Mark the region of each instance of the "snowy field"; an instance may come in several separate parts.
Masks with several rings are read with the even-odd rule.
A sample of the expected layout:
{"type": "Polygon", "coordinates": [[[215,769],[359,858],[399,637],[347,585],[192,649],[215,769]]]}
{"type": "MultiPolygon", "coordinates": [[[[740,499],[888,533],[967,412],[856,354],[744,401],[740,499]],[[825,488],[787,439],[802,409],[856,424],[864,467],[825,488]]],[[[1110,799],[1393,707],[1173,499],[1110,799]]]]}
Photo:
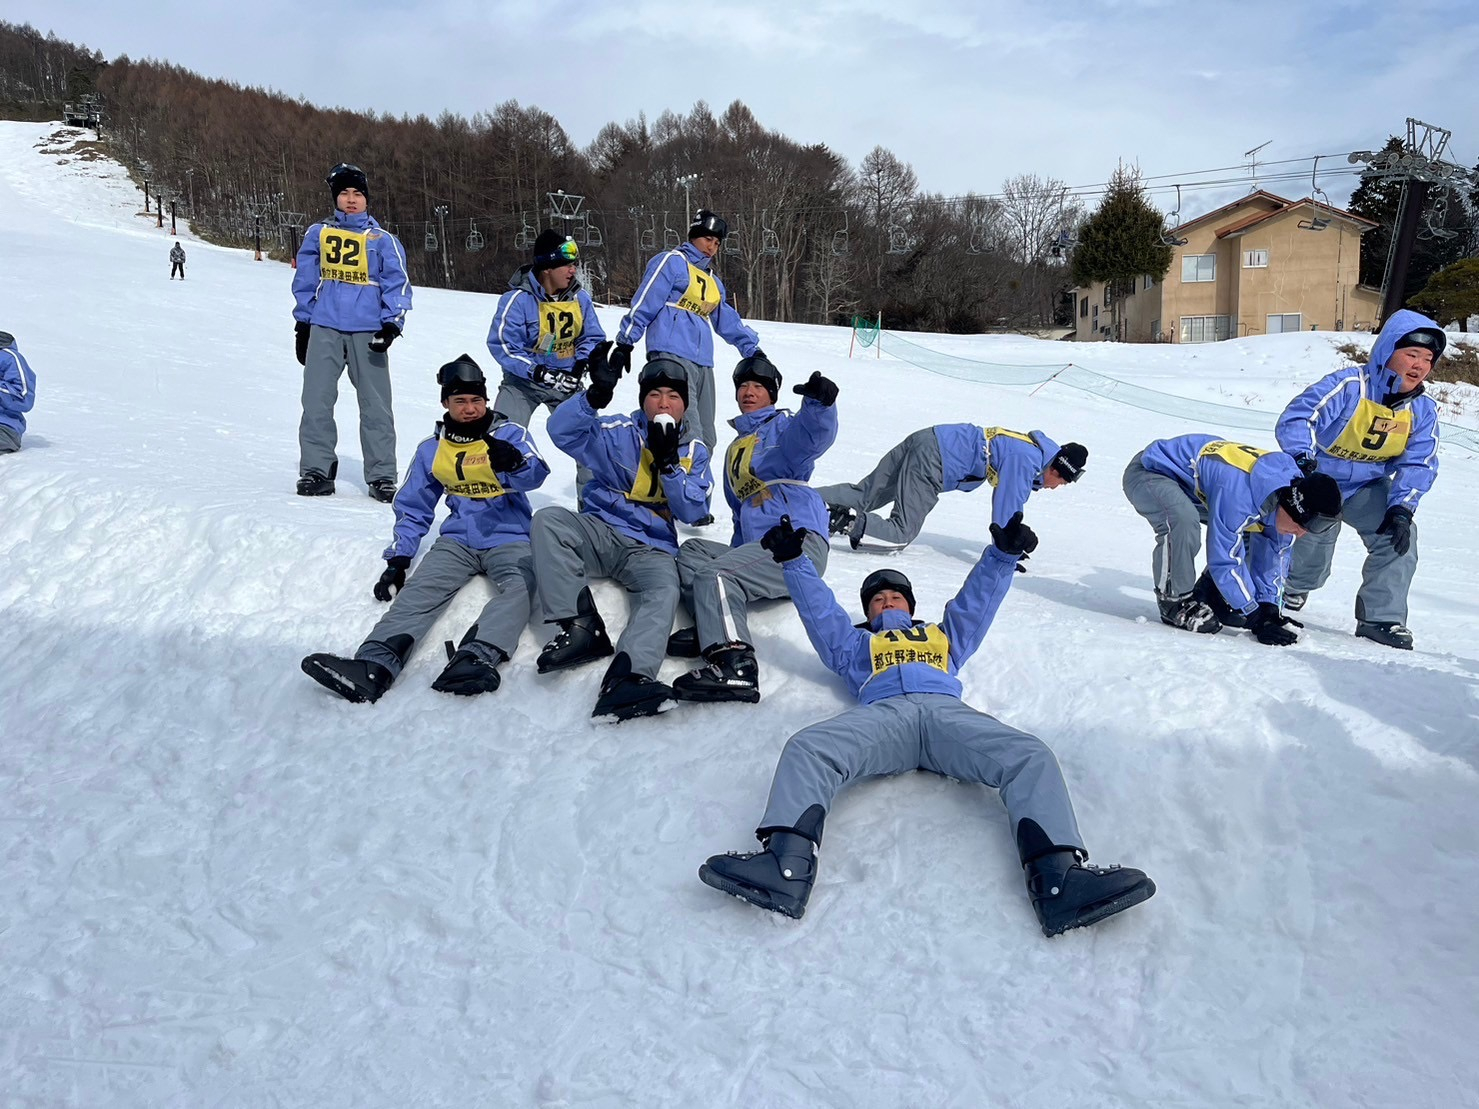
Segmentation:
{"type": "MultiPolygon", "coordinates": [[[[928,373],[887,356],[848,359],[846,330],[758,323],[763,345],[792,383],[818,368],[839,382],[842,431],[816,482],[856,479],[910,430],[955,419],[1044,431],[1091,448],[1085,480],[1033,498],[1027,516],[1043,540],[963,679],[968,701],[1048,740],[1063,763],[1094,860],[1141,866],[1160,886],[1155,899],[1094,928],[1045,941],[1027,900],[1003,810],[992,792],[919,774],[853,787],[833,810],[808,916],[794,923],[717,894],[695,876],[708,853],[748,846],[784,738],[848,703],[784,603],[754,620],[764,698],[757,707],[683,705],[657,720],[614,727],[588,721],[601,667],[542,678],[533,669],[543,632],[529,631],[497,694],[468,700],[431,692],[443,638],[459,636],[487,594],[471,585],[378,706],[344,704],[299,673],[306,652],[352,652],[382,609],[370,596],[393,517],[364,494],[351,389],[341,393],[339,495],[295,497],[298,390],[287,266],[188,240],[187,282],[167,281],[170,235],[139,214],[143,198],[114,164],[69,157],[46,126],[0,122],[0,328],[15,332],[40,381],[26,450],[0,464],[0,1105],[27,1107],[492,1107],[1478,1106],[1479,680],[1479,460],[1446,446],[1439,481],[1418,515],[1422,561],[1411,596],[1416,652],[1398,653],[1352,637],[1360,543],[1343,538],[1331,586],[1310,598],[1302,642],[1280,651],[1236,633],[1194,638],[1158,624],[1149,583],[1151,533],[1119,492],[1124,462],[1151,438],[1207,428],[1063,388],[999,388],[928,373]]],[[[1022,339],[910,336],[927,347],[987,362],[1080,365],[1157,390],[1268,411],[1341,362],[1328,337],[1302,334],[1194,347],[1079,346],[1022,339]]],[[[483,362],[493,297],[418,289],[406,336],[392,350],[402,465],[439,412],[434,367],[465,350],[483,362]]],[[[936,618],[986,540],[987,496],[948,494],[897,565],[913,578],[922,616],[936,618]]],[[[839,546],[826,576],[845,603],[882,559],[839,546]]],[[[571,503],[573,462],[550,449],[540,415],[533,430],[556,471],[534,504],[571,503]]],[[[624,602],[608,582],[596,599],[616,627],[624,602]]]]}

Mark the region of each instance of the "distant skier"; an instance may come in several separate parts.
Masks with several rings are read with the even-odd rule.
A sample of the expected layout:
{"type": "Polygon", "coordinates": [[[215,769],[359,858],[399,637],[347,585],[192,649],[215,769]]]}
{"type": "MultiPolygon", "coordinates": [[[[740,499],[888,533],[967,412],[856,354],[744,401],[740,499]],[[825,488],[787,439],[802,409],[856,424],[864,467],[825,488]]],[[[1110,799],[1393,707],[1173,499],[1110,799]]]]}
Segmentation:
{"type": "Polygon", "coordinates": [[[309,497],[335,493],[337,430],[333,419],[339,378],[346,366],[359,401],[361,449],[370,497],[387,504],[394,498],[397,467],[388,347],[401,335],[412,298],[403,249],[398,240],[367,214],[368,184],[365,172],[357,166],[341,163],[326,178],[337,212],[332,219],[310,225],[299,248],[293,280],[296,357],[304,368],[298,494],[309,497]]]}
{"type": "Polygon", "coordinates": [[[992,538],[938,624],[914,620],[915,599],[909,579],[895,569],[881,569],[867,576],[859,593],[867,624],[855,625],[803,552],[808,529],[796,529],[783,517],[761,540],[779,564],[812,644],[823,662],[844,680],[860,706],[797,732],[786,743],[773,776],[767,807],[756,833],[764,848],[753,854],[713,855],[698,871],[702,882],[769,910],[801,918],[813,887],[824,820],[838,792],[851,781],[917,769],[998,789],[1005,805],[1035,913],[1046,937],[1089,925],[1150,898],[1156,885],[1139,869],[1089,866],[1066,783],[1052,751],[1041,741],[963,703],[959,671],[980,646],[1012,582],[1018,560],[1037,546],[1037,538],[1017,514],[1004,526],[991,524],[992,538]]]}
{"type": "Polygon", "coordinates": [[[1290,547],[1296,537],[1327,532],[1339,526],[1343,500],[1336,482],[1323,474],[1303,475],[1293,459],[1283,452],[1261,450],[1206,434],[1194,434],[1154,441],[1130,460],[1123,477],[1124,493],[1136,511],[1152,525],[1156,536],[1152,568],[1161,621],[1180,630],[1214,634],[1224,626],[1248,628],[1261,644],[1287,646],[1298,640],[1287,625],[1298,623],[1280,614],[1280,596],[1288,569],[1290,547]],[[1207,568],[1199,579],[1195,567],[1204,522],[1207,528],[1207,568]]]}
{"type": "Polygon", "coordinates": [[[618,327],[611,365],[623,372],[629,367],[633,346],[645,336],[648,361],[665,354],[682,364],[688,374],[690,400],[695,419],[690,422],[712,455],[716,442],[713,331],[737,348],[745,359],[762,353],[755,333],[726,301],[726,290],[721,280],[709,269],[729,231],[724,219],[705,209],[698,210],[689,229],[687,243],[657,255],[648,264],[629,309],[618,327]]]}
{"type": "Polygon", "coordinates": [[[14,337],[9,332],[0,331],[0,454],[12,453],[21,449],[23,435],[28,425],[24,415],[34,407],[36,381],[34,373],[16,345],[14,337]]]}
{"type": "MultiPolygon", "coordinates": [[[[1355,529],[1368,550],[1355,603],[1356,635],[1396,649],[1413,649],[1413,636],[1406,625],[1409,589],[1418,561],[1414,513],[1437,476],[1439,428],[1436,403],[1424,393],[1424,383],[1446,349],[1446,333],[1433,320],[1410,310],[1397,310],[1382,328],[1367,364],[1329,373],[1289,402],[1275,429],[1280,446],[1296,458],[1302,470],[1330,475],[1338,484],[1345,499],[1342,519],[1355,529]]],[[[1328,581],[1339,528],[1296,540],[1284,604],[1290,612],[1302,609],[1310,593],[1328,581]]]]}
{"type": "Polygon", "coordinates": [[[816,489],[829,507],[830,534],[845,534],[856,551],[864,536],[881,544],[903,547],[915,540],[942,493],[956,490],[973,491],[986,482],[993,488],[991,522],[1002,524],[1024,509],[1028,496],[1039,489],[1054,489],[1079,479],[1089,456],[1086,448],[1074,442],[1060,446],[1040,431],[1021,432],[963,423],[937,425],[914,432],[887,453],[871,473],[856,483],[823,486],[816,489]],[[871,513],[891,502],[894,508],[887,519],[871,513]]]}
{"type": "Polygon", "coordinates": [[[171,267],[170,279],[173,280],[177,273],[182,282],[185,278],[184,266],[186,259],[186,254],[181,244],[176,241],[171,250],[169,256],[171,267]]]}
{"type": "Polygon", "coordinates": [[[529,617],[535,583],[529,538],[531,508],[526,494],[542,484],[550,470],[524,429],[489,410],[483,370],[466,354],[437,371],[445,417],[417,448],[406,479],[392,502],[396,518],[393,542],[384,552],[387,566],[373,590],[376,600],[394,602],[352,658],[317,653],[304,658],[301,669],[316,681],[352,702],[376,702],[390,687],[418,643],[468,580],[482,573],[495,591],[431,688],[466,695],[495,691],[500,685],[499,665],[511,657],[529,617]],[[443,498],[449,507],[437,540],[408,579],[407,572],[443,498]]]}

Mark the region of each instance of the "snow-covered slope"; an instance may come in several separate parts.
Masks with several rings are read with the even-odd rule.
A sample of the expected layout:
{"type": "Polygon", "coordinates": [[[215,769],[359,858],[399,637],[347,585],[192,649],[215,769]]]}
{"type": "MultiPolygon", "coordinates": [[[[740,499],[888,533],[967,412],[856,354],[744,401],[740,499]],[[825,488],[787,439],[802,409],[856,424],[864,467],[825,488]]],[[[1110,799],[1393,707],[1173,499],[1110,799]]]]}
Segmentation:
{"type": "MultiPolygon", "coordinates": [[[[1029,516],[1043,541],[964,678],[967,700],[1049,740],[1064,766],[1094,858],[1144,867],[1160,885],[1154,900],[1095,928],[1044,941],[1031,916],[1001,805],[990,791],[919,774],[852,787],[832,812],[810,911],[797,924],[706,889],[694,874],[706,854],[752,842],[775,759],[787,735],[846,706],[787,604],[755,619],[764,699],[758,706],[682,706],[653,722],[598,727],[588,720],[600,667],[539,678],[531,629],[496,695],[458,700],[428,690],[442,657],[430,641],[378,706],[340,703],[298,672],[304,653],[353,650],[381,609],[370,597],[392,514],[363,495],[352,390],[342,394],[339,496],[295,497],[299,372],[292,356],[288,268],[192,241],[186,283],[167,281],[169,236],[138,214],[142,199],[116,166],[42,149],[54,127],[0,123],[0,327],[14,332],[40,378],[27,449],[0,462],[0,1102],[26,1106],[1450,1106],[1479,1104],[1475,1058],[1479,663],[1474,456],[1451,448],[1420,516],[1422,560],[1411,599],[1416,652],[1391,652],[1350,635],[1360,543],[1344,538],[1331,585],[1310,599],[1303,642],[1279,651],[1235,634],[1192,639],[1153,620],[1148,530],[1119,492],[1119,471],[1147,440],[1194,427],[1073,390],[989,387],[847,352],[847,331],[760,323],[765,348],[793,381],[818,368],[841,383],[842,432],[816,480],[856,479],[911,429],[953,419],[1044,430],[1092,449],[1084,481],[1034,498],[1029,516]]],[[[912,337],[938,350],[993,362],[1078,363],[1150,388],[1269,410],[1340,361],[1325,339],[1304,335],[1191,348],[1080,347],[1000,338],[912,337]]],[[[405,338],[392,349],[402,462],[439,412],[433,368],[464,350],[482,360],[492,298],[419,289],[405,338]]],[[[891,560],[913,578],[923,616],[937,615],[986,541],[985,495],[947,495],[915,545],[891,560]]],[[[835,546],[827,577],[844,602],[882,560],[835,546]]],[[[573,464],[550,449],[538,416],[534,428],[556,471],[535,505],[572,501],[573,464]]],[[[457,637],[487,595],[476,582],[431,637],[457,637]]],[[[618,626],[623,598],[606,583],[597,600],[618,626]]]]}

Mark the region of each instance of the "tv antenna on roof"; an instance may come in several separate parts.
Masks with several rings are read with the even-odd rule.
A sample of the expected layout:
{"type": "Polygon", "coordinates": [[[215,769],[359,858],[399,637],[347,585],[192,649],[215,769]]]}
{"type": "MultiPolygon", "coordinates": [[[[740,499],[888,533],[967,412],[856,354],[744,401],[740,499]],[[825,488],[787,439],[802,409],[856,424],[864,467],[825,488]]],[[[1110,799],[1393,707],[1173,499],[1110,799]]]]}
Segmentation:
{"type": "Polygon", "coordinates": [[[1271,139],[1245,152],[1243,156],[1249,163],[1252,180],[1250,192],[1258,192],[1257,167],[1257,154],[1271,143],[1271,139]]]}

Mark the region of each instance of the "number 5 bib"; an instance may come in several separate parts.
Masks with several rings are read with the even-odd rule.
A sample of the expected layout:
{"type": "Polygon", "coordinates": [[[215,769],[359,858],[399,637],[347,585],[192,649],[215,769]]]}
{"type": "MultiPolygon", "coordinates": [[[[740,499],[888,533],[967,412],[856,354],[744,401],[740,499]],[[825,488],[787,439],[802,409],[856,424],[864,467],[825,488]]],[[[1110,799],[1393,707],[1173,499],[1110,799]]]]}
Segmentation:
{"type": "Polygon", "coordinates": [[[1324,450],[1332,456],[1354,462],[1382,463],[1397,457],[1406,449],[1412,426],[1412,413],[1410,409],[1395,411],[1363,397],[1337,440],[1324,450]]]}

